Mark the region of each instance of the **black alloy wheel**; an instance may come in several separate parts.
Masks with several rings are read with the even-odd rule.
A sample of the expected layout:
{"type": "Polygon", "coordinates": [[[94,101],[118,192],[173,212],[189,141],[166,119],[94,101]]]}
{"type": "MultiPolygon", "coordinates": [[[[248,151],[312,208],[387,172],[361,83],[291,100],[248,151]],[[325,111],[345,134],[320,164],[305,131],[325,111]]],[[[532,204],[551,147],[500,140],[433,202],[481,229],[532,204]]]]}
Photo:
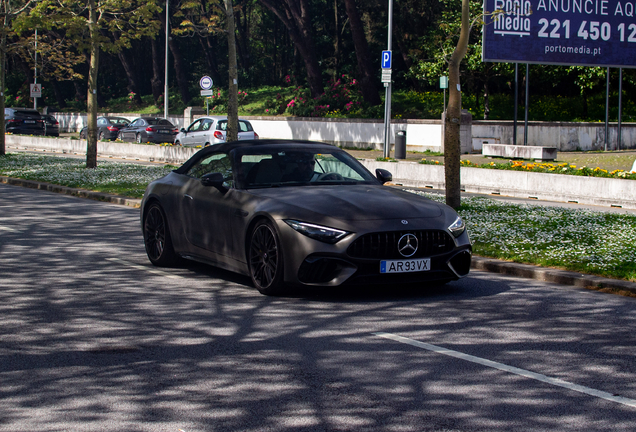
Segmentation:
{"type": "Polygon", "coordinates": [[[248,253],[248,258],[250,274],[252,280],[255,286],[262,294],[269,295],[275,295],[281,292],[283,285],[283,257],[279,239],[275,229],[269,221],[263,220],[258,223],[254,228],[250,237],[248,253]]]}
{"type": "Polygon", "coordinates": [[[175,253],[166,217],[164,211],[158,203],[153,203],[148,210],[145,218],[143,227],[145,248],[149,260],[156,266],[165,267],[174,266],[180,261],[180,257],[175,253]]]}

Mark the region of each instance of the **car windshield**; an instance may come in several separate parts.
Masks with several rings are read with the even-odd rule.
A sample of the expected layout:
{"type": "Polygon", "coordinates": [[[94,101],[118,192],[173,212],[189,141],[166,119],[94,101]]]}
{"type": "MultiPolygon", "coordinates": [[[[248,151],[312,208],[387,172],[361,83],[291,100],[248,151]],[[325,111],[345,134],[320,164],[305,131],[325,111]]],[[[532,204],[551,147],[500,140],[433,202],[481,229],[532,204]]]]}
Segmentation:
{"type": "Polygon", "coordinates": [[[236,149],[234,155],[237,167],[237,180],[238,186],[247,189],[289,186],[303,186],[349,184],[378,184],[377,179],[356,160],[347,153],[336,148],[325,151],[324,146],[319,149],[309,147],[300,149],[294,149],[275,147],[264,148],[259,146],[236,149]]]}

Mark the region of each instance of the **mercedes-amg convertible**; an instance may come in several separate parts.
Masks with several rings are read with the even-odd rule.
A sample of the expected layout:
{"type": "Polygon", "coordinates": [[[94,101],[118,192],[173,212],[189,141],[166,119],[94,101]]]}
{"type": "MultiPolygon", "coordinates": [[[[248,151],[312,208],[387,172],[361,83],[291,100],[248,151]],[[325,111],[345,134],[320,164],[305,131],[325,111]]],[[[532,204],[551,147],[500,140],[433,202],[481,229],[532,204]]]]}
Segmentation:
{"type": "Polygon", "coordinates": [[[250,276],[255,287],[263,294],[277,294],[286,286],[306,287],[337,286],[344,284],[444,283],[466,276],[470,268],[472,247],[464,223],[452,208],[393,186],[383,185],[392,180],[389,171],[378,169],[375,176],[347,152],[329,144],[299,141],[255,140],[229,143],[208,147],[198,152],[178,169],[148,185],[141,206],[141,223],[147,255],[155,266],[174,266],[184,258],[199,261],[250,276]]]}

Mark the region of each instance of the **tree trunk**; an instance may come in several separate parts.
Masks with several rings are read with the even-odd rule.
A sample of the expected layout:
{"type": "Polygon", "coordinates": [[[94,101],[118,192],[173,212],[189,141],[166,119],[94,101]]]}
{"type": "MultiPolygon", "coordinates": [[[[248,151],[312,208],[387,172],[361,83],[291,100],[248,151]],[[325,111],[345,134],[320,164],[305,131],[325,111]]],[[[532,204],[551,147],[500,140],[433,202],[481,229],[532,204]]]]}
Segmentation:
{"type": "Polygon", "coordinates": [[[81,101],[83,98],[83,90],[79,81],[74,80],[73,83],[74,88],[75,92],[74,99],[77,101],[81,101]]]}
{"type": "Polygon", "coordinates": [[[358,69],[360,76],[360,83],[364,101],[372,105],[379,105],[381,101],[375,82],[377,81],[372,67],[371,57],[362,22],[359,16],[355,0],[344,0],[347,16],[348,16],[356,53],[358,69]]]}
{"type": "Polygon", "coordinates": [[[66,108],[66,105],[67,106],[65,101],[64,96],[61,91],[58,84],[56,80],[52,80],[48,82],[50,84],[55,96],[57,103],[58,108],[63,109],[61,108],[66,108]]]}
{"type": "Polygon", "coordinates": [[[97,111],[97,83],[99,59],[99,48],[97,22],[97,13],[95,4],[95,0],[88,0],[89,16],[89,28],[91,45],[90,50],[90,60],[87,99],[88,129],[87,127],[87,145],[86,164],[87,168],[95,168],[97,165],[97,129],[96,125],[97,111]]]}
{"type": "Polygon", "coordinates": [[[446,204],[456,209],[461,205],[460,164],[460,134],[461,112],[460,69],[460,64],[467,51],[470,28],[469,17],[469,0],[462,0],[461,30],[459,40],[455,50],[449,62],[449,99],[445,119],[444,142],[444,158],[445,178],[446,204]]]}
{"type": "Polygon", "coordinates": [[[163,75],[162,64],[161,60],[163,57],[163,52],[161,52],[157,37],[152,37],[151,40],[152,68],[151,89],[156,106],[159,105],[164,90],[162,77],[163,75]]]}
{"type": "Polygon", "coordinates": [[[8,20],[9,20],[6,2],[2,2],[2,7],[4,14],[3,26],[0,30],[0,156],[4,156],[6,154],[5,133],[5,119],[4,115],[5,101],[5,76],[6,72],[5,68],[7,39],[6,30],[8,26],[8,20]]]}
{"type": "Polygon", "coordinates": [[[229,71],[228,100],[228,115],[227,136],[226,141],[238,141],[238,90],[237,61],[233,7],[232,0],[224,0],[227,24],[229,71]]]}
{"type": "Polygon", "coordinates": [[[488,120],[489,118],[489,114],[490,110],[489,105],[489,89],[487,77],[484,83],[484,120],[488,120]]]}
{"type": "Polygon", "coordinates": [[[222,81],[221,76],[219,73],[217,65],[215,58],[214,52],[210,43],[210,36],[203,37],[199,36],[199,41],[203,51],[208,69],[211,77],[216,86],[220,86],[222,81]]]}
{"type": "Polygon", "coordinates": [[[334,26],[335,30],[334,35],[334,70],[333,77],[335,78],[337,75],[337,71],[339,66],[340,60],[341,35],[340,30],[340,18],[338,8],[338,0],[334,0],[334,19],[335,17],[334,26]]]}
{"type": "MultiPolygon", "coordinates": [[[[135,71],[131,61],[129,57],[129,50],[122,50],[117,53],[120,62],[121,62],[127,78],[128,84],[127,88],[128,88],[129,93],[134,93],[134,101],[137,105],[141,105],[142,101],[141,97],[139,93],[139,88],[137,84],[137,80],[135,71]]],[[[115,35],[113,35],[116,41],[119,38],[115,35]]]]}
{"type": "Polygon", "coordinates": [[[318,97],[324,92],[321,67],[318,62],[312,36],[312,26],[307,4],[307,0],[260,0],[262,4],[275,14],[283,23],[286,27],[290,36],[303,60],[306,68],[308,82],[311,92],[312,97],[318,97]]]}
{"type": "MultiPolygon", "coordinates": [[[[235,37],[235,43],[238,55],[241,61],[242,67],[243,70],[248,71],[251,67],[251,61],[249,51],[250,31],[250,26],[248,14],[250,12],[243,13],[240,9],[239,12],[238,25],[235,24],[235,28],[238,28],[238,41],[235,37]]],[[[245,6],[249,8],[249,4],[245,6]]]]}

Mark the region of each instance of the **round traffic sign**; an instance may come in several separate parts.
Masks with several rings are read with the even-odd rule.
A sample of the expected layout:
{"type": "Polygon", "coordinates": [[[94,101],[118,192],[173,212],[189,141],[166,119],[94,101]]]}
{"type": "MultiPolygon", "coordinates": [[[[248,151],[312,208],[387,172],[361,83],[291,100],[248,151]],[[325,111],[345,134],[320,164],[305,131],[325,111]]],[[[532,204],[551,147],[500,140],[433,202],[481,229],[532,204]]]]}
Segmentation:
{"type": "Polygon", "coordinates": [[[213,86],[213,80],[208,76],[203,76],[200,80],[200,87],[204,90],[208,90],[212,88],[213,86]]]}

